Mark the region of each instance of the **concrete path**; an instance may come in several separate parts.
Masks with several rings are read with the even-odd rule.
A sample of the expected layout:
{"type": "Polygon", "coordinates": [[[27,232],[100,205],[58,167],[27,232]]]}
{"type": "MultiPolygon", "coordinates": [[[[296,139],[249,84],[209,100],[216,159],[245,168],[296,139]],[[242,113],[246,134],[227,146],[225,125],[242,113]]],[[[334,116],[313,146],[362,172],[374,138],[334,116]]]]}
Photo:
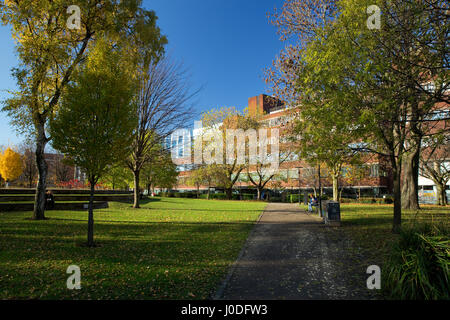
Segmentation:
{"type": "Polygon", "coordinates": [[[369,299],[374,297],[374,292],[366,289],[366,265],[359,265],[362,258],[355,245],[345,237],[339,228],[326,227],[317,216],[309,215],[300,209],[297,204],[269,203],[261,218],[249,236],[240,257],[232,268],[227,280],[223,283],[216,294],[216,299],[369,299]]]}

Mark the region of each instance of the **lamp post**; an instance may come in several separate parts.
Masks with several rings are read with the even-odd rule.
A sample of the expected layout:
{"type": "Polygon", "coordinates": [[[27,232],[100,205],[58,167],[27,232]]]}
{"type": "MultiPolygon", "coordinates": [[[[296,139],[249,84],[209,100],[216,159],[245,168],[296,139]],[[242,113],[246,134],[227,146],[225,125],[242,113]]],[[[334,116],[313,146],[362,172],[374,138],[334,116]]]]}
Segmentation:
{"type": "Polygon", "coordinates": [[[301,200],[300,197],[301,199],[300,188],[300,173],[302,168],[300,165],[298,168],[297,166],[298,172],[298,199],[299,205],[301,204],[301,200]]]}
{"type": "Polygon", "coordinates": [[[319,195],[318,199],[319,203],[319,216],[322,217],[322,211],[321,194],[321,182],[320,167],[320,163],[318,163],[318,177],[319,191],[319,195]]]}

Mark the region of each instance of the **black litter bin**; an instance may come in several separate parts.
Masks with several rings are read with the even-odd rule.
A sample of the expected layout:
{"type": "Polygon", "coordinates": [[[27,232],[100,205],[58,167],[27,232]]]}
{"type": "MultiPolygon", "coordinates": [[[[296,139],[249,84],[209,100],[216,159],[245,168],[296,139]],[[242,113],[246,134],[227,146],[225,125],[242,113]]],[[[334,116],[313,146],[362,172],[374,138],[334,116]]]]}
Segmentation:
{"type": "Polygon", "coordinates": [[[327,206],[326,211],[325,223],[328,224],[336,225],[340,225],[340,219],[341,221],[340,212],[340,203],[335,201],[328,201],[326,205],[327,206]]]}

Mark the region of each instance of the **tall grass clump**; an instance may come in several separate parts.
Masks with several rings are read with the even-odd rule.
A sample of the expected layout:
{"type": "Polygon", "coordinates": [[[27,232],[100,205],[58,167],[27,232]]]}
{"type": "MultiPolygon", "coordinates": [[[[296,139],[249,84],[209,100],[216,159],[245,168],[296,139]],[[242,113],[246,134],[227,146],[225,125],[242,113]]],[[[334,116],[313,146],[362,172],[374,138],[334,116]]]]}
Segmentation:
{"type": "Polygon", "coordinates": [[[394,244],[393,251],[386,264],[386,276],[382,278],[384,283],[383,287],[385,296],[390,299],[411,300],[449,300],[450,296],[449,276],[450,250],[449,230],[448,226],[427,224],[423,224],[403,229],[400,235],[399,241],[394,244]]]}

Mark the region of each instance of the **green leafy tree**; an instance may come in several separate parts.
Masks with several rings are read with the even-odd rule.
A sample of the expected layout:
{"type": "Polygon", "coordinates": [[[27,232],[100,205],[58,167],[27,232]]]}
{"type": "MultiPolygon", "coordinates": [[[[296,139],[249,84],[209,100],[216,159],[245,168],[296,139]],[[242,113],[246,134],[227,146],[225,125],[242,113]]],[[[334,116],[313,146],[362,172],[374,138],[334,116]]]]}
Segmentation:
{"type": "MultiPolygon", "coordinates": [[[[16,49],[20,63],[11,73],[16,80],[17,88],[5,102],[3,110],[7,112],[20,132],[26,130],[34,136],[36,145],[35,155],[39,175],[36,192],[33,219],[45,219],[45,194],[47,182],[48,167],[44,157],[45,146],[53,138],[47,134],[48,124],[57,111],[62,93],[72,79],[74,71],[89,53],[91,44],[105,32],[117,42],[125,42],[136,38],[140,40],[152,36],[153,46],[155,55],[159,50],[159,29],[144,23],[148,19],[155,21],[156,17],[152,11],[146,11],[141,8],[141,0],[120,1],[114,0],[96,0],[92,1],[72,0],[7,0],[0,4],[0,18],[3,24],[11,26],[12,35],[16,42],[16,49]],[[77,12],[67,13],[69,6],[76,6],[79,10],[79,20],[75,16],[77,12]],[[72,22],[80,21],[78,25],[72,22]]],[[[133,52],[137,49],[129,46],[129,57],[134,57],[133,52]]]]}
{"type": "Polygon", "coordinates": [[[133,178],[131,173],[126,166],[121,163],[117,163],[119,164],[110,165],[107,170],[105,174],[101,179],[102,184],[106,185],[113,190],[120,188],[127,189],[132,182],[133,178]]]}
{"type": "Polygon", "coordinates": [[[342,175],[342,165],[357,162],[359,157],[351,148],[351,144],[354,140],[356,133],[347,123],[347,115],[335,107],[325,99],[319,104],[316,97],[313,99],[306,99],[302,105],[301,112],[301,116],[297,117],[293,130],[294,134],[292,138],[296,143],[301,158],[312,164],[320,163],[325,164],[328,174],[332,181],[333,198],[334,202],[339,200],[339,180],[342,175]]]}
{"type": "Polygon", "coordinates": [[[211,188],[216,184],[218,168],[214,163],[210,165],[202,165],[198,166],[195,170],[191,171],[188,179],[187,183],[192,185],[197,188],[197,194],[199,194],[199,188],[202,184],[207,187],[207,198],[209,201],[211,188]]]}
{"type": "MultiPolygon", "coordinates": [[[[300,97],[297,101],[300,105],[299,109],[312,116],[308,120],[325,112],[341,127],[353,133],[354,141],[353,150],[376,153],[387,158],[392,169],[394,196],[394,208],[393,231],[399,232],[401,224],[402,195],[401,182],[403,160],[416,148],[416,140],[420,135],[416,130],[415,123],[424,123],[438,102],[448,103],[448,97],[445,93],[449,86],[446,57],[448,26],[445,15],[449,3],[439,1],[439,7],[425,1],[379,1],[343,0],[338,3],[338,14],[333,23],[326,24],[316,30],[316,36],[297,54],[300,58],[296,65],[296,92],[300,97]],[[381,10],[381,28],[368,28],[367,8],[376,3],[381,10]],[[432,78],[435,90],[427,90],[427,85],[432,78]]],[[[331,140],[335,133],[331,130],[328,134],[331,140]]]]}
{"type": "Polygon", "coordinates": [[[177,183],[177,179],[178,175],[177,167],[172,161],[170,153],[166,150],[165,151],[161,145],[156,145],[153,149],[158,151],[153,153],[154,155],[151,162],[147,162],[143,167],[142,171],[143,181],[147,189],[147,193],[149,194],[154,191],[154,187],[159,187],[162,189],[171,189],[177,183]]]}
{"type": "Polygon", "coordinates": [[[88,246],[94,246],[93,219],[93,205],[95,186],[98,181],[105,173],[109,166],[123,160],[130,150],[132,134],[136,124],[135,109],[132,99],[135,88],[130,76],[124,67],[122,52],[115,51],[112,43],[107,40],[99,40],[86,64],[78,72],[74,83],[69,85],[55,119],[51,123],[50,132],[53,138],[53,147],[62,152],[76,165],[83,169],[87,176],[90,186],[89,214],[88,225],[88,246]]]}
{"type": "Polygon", "coordinates": [[[205,176],[204,172],[205,172],[204,167],[200,167],[196,169],[189,172],[189,176],[187,180],[187,184],[194,186],[195,186],[197,193],[197,197],[199,197],[199,187],[206,184],[205,176]]]}

